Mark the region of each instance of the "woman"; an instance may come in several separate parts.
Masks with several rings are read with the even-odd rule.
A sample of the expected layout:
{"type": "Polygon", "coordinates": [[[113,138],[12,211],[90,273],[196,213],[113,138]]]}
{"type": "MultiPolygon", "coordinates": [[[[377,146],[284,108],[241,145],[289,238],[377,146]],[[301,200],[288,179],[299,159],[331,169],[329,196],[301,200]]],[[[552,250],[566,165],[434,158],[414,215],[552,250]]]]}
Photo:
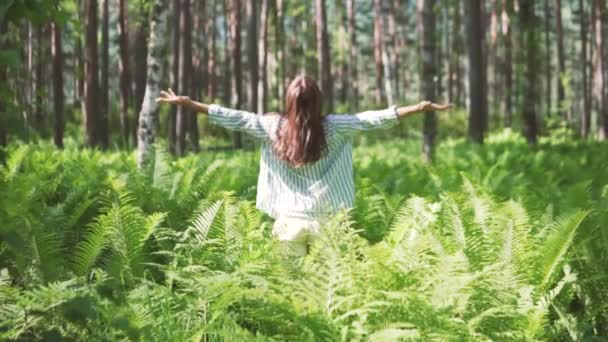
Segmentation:
{"type": "Polygon", "coordinates": [[[256,203],[257,207],[275,219],[273,233],[290,247],[296,255],[305,255],[310,242],[318,234],[322,221],[340,209],[352,207],[354,200],[354,187],[352,167],[352,153],[351,135],[356,132],[392,127],[400,119],[420,112],[449,109],[450,105],[439,105],[424,101],[416,105],[398,108],[394,106],[384,110],[363,112],[355,115],[322,115],[322,93],[314,80],[306,76],[299,76],[291,82],[286,92],[285,114],[260,115],[196,102],[187,97],[175,95],[170,89],[166,92],[162,91],[158,102],[185,106],[194,111],[208,114],[211,122],[232,130],[247,133],[262,140],[260,167],[256,203]]]}

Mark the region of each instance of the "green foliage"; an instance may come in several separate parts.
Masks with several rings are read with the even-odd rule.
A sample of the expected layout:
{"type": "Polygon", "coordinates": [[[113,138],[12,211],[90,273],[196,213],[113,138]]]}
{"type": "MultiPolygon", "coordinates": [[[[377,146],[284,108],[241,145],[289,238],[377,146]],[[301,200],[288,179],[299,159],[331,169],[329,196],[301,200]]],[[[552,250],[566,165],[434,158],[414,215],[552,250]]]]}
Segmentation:
{"type": "Polygon", "coordinates": [[[121,340],[164,341],[239,340],[334,341],[593,340],[607,337],[608,309],[607,233],[604,227],[608,220],[607,145],[600,143],[583,143],[553,136],[543,139],[536,150],[530,149],[522,138],[507,131],[489,136],[483,148],[460,140],[449,140],[439,146],[435,165],[421,163],[418,143],[395,141],[355,148],[356,206],[327,222],[307,257],[295,259],[284,255],[283,247],[271,236],[271,221],[253,207],[258,152],[209,152],[176,160],[157,147],[154,160],[139,172],[132,154],[79,150],[69,142],[62,152],[49,145],[10,145],[7,163],[0,172],[0,340],[121,340]]]}

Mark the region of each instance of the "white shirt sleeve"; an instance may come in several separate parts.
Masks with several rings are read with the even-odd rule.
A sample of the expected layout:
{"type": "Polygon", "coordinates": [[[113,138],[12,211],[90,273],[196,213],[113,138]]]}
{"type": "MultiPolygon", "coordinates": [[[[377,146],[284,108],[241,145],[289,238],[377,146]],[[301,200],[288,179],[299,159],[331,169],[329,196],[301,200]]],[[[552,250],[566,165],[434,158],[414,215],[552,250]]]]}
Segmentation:
{"type": "Polygon", "coordinates": [[[267,139],[272,136],[276,128],[277,123],[280,118],[276,115],[261,115],[245,111],[230,109],[213,104],[209,106],[208,115],[211,123],[221,126],[229,130],[246,133],[254,137],[262,139],[267,139]]]}
{"type": "Polygon", "coordinates": [[[330,115],[328,118],[331,126],[340,134],[351,134],[358,131],[365,131],[388,128],[394,126],[398,121],[396,106],[392,106],[386,109],[367,111],[353,115],[330,115]]]}

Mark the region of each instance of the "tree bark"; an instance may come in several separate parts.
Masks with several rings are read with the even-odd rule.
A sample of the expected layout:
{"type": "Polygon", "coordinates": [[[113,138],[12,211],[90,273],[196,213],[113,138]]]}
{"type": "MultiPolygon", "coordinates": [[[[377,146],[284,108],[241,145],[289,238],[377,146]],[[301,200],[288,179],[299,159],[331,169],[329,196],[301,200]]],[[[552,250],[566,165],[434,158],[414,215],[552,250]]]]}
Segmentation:
{"type": "Polygon", "coordinates": [[[594,73],[595,77],[595,88],[594,95],[598,110],[598,120],[599,138],[603,140],[608,138],[608,85],[606,79],[607,57],[605,44],[606,38],[606,29],[604,25],[606,18],[606,3],[602,0],[594,0],[595,10],[595,19],[593,17],[595,37],[595,69],[594,73]]]}
{"type": "Polygon", "coordinates": [[[329,45],[327,28],[325,0],[315,0],[315,8],[317,43],[317,57],[318,59],[321,83],[321,89],[324,95],[324,108],[326,112],[333,112],[333,84],[331,72],[330,50],[329,45]]]}
{"type": "Polygon", "coordinates": [[[217,37],[216,30],[216,0],[211,0],[211,12],[208,21],[210,26],[208,36],[208,46],[209,54],[207,67],[208,85],[207,92],[208,102],[214,102],[216,95],[217,90],[216,81],[217,80],[216,75],[216,41],[217,37]]]}
{"type": "Polygon", "coordinates": [[[552,81],[552,61],[550,33],[551,29],[550,20],[550,11],[549,0],[544,0],[544,9],[545,39],[545,49],[546,57],[545,64],[546,62],[545,69],[546,84],[545,88],[546,110],[547,115],[551,115],[552,97],[551,93],[552,89],[551,83],[552,81]]]}
{"type": "Polygon", "coordinates": [[[538,97],[538,90],[537,70],[538,62],[537,57],[538,47],[536,27],[537,25],[537,18],[534,13],[534,3],[531,1],[524,1],[520,3],[520,20],[524,41],[524,48],[521,52],[525,54],[525,72],[523,114],[524,134],[529,144],[536,144],[538,131],[536,108],[536,100],[538,97]]]}
{"type": "Polygon", "coordinates": [[[564,107],[565,105],[565,90],[564,86],[565,68],[564,41],[562,23],[561,4],[561,0],[555,0],[556,20],[557,45],[558,59],[558,76],[557,80],[558,98],[558,107],[562,117],[566,120],[566,111],[564,107]]]}
{"type": "Polygon", "coordinates": [[[505,114],[504,123],[505,127],[512,127],[513,105],[513,68],[512,47],[513,43],[512,38],[512,26],[510,21],[514,11],[513,8],[513,0],[503,0],[502,15],[502,29],[504,36],[504,43],[505,51],[503,71],[505,86],[505,93],[504,97],[505,105],[505,114]]]}
{"type": "Polygon", "coordinates": [[[63,148],[64,116],[64,103],[63,80],[63,69],[64,59],[62,45],[61,29],[57,22],[52,22],[52,48],[53,80],[54,114],[54,142],[57,147],[61,149],[63,148]]]}
{"type": "Polygon", "coordinates": [[[86,31],[85,38],[85,94],[84,92],[86,113],[84,142],[85,146],[90,147],[99,146],[99,136],[98,101],[97,99],[99,87],[98,76],[98,51],[97,30],[98,26],[97,9],[97,0],[86,0],[86,20],[85,27],[86,31]]]}
{"type": "Polygon", "coordinates": [[[123,142],[125,147],[129,147],[130,125],[128,112],[129,104],[130,71],[129,60],[129,46],[128,42],[127,9],[125,6],[125,0],[118,0],[119,15],[118,18],[118,28],[120,47],[120,61],[119,59],[120,87],[121,123],[122,128],[123,142]]]}
{"type": "MultiPolygon", "coordinates": [[[[242,98],[243,85],[242,84],[242,70],[241,47],[241,0],[230,0],[229,18],[230,24],[230,49],[232,60],[232,81],[231,85],[232,91],[232,108],[241,108],[243,99],[242,98]]],[[[233,135],[233,144],[235,148],[242,148],[242,137],[240,133],[236,132],[233,135]]]]}
{"type": "MultiPolygon", "coordinates": [[[[148,20],[149,14],[148,12],[143,5],[139,12],[144,19],[138,21],[135,33],[134,52],[134,94],[135,118],[134,122],[137,124],[139,121],[139,113],[140,113],[146,86],[146,77],[147,63],[146,59],[148,54],[147,45],[149,24],[148,20]]],[[[137,138],[138,125],[134,125],[133,134],[134,134],[133,141],[137,142],[138,136],[137,138]]]]}
{"type": "MultiPolygon", "coordinates": [[[[421,32],[420,35],[422,42],[422,72],[420,77],[422,81],[422,95],[425,100],[434,101],[436,97],[436,85],[435,81],[436,77],[435,52],[435,32],[436,20],[434,10],[435,4],[435,0],[417,0],[422,3],[418,7],[422,12],[421,32]]],[[[437,124],[436,116],[434,112],[428,112],[424,114],[422,151],[424,161],[428,163],[432,161],[434,153],[437,124]]]]}
{"type": "Polygon", "coordinates": [[[155,0],[150,21],[150,28],[148,41],[147,76],[146,85],[143,102],[141,106],[141,111],[139,115],[138,142],[137,149],[137,162],[140,169],[144,166],[149,159],[153,150],[158,124],[158,105],[155,99],[160,95],[160,81],[162,73],[162,67],[163,49],[166,42],[165,27],[165,22],[167,18],[167,0],[155,0]]]}
{"type": "Polygon", "coordinates": [[[449,102],[459,105],[462,105],[462,68],[461,61],[463,41],[462,43],[461,27],[462,23],[461,18],[461,2],[456,0],[453,4],[453,14],[452,29],[451,36],[452,34],[450,57],[450,64],[448,74],[448,93],[449,102]]]}
{"type": "Polygon", "coordinates": [[[100,118],[99,123],[100,143],[103,149],[107,149],[109,146],[109,129],[108,125],[109,111],[109,0],[102,0],[101,8],[102,7],[102,25],[101,32],[102,30],[101,48],[100,93],[99,114],[100,118]]]}
{"type": "Polygon", "coordinates": [[[258,88],[257,92],[260,100],[256,109],[258,113],[264,113],[266,110],[268,98],[267,75],[267,60],[268,38],[268,24],[269,4],[269,0],[262,0],[261,8],[260,31],[259,41],[258,43],[259,47],[258,52],[259,56],[258,60],[259,64],[259,71],[260,73],[257,86],[258,88]]]}
{"type": "MultiPolygon", "coordinates": [[[[179,55],[179,71],[178,76],[179,88],[179,93],[185,96],[191,96],[191,85],[192,59],[191,34],[192,36],[191,11],[191,5],[190,0],[181,0],[180,23],[179,28],[180,34],[179,55]]],[[[178,106],[176,120],[176,156],[184,156],[186,151],[186,137],[188,117],[192,114],[183,106],[178,106]]]]}
{"type": "Polygon", "coordinates": [[[359,53],[357,43],[356,15],[355,8],[355,0],[347,0],[348,4],[347,5],[349,40],[349,49],[350,59],[348,64],[349,70],[348,69],[349,79],[349,98],[350,104],[349,108],[351,112],[356,110],[358,106],[358,55],[359,53]]]}
{"type": "MultiPolygon", "coordinates": [[[[180,50],[180,32],[179,28],[180,26],[181,0],[173,0],[173,23],[172,27],[173,39],[172,43],[173,54],[172,59],[171,86],[173,91],[179,94],[180,93],[179,84],[179,72],[180,50]]],[[[177,119],[177,106],[172,106],[169,113],[168,134],[170,152],[174,154],[176,153],[177,137],[176,133],[177,129],[176,123],[177,119]]]]}
{"type": "MultiPolygon", "coordinates": [[[[198,98],[205,88],[207,79],[206,75],[206,69],[202,68],[203,61],[207,61],[207,49],[203,48],[207,34],[207,27],[202,24],[206,19],[206,1],[203,0],[192,4],[191,10],[194,14],[194,18],[191,18],[192,29],[189,31],[195,33],[194,38],[191,36],[189,45],[191,50],[190,96],[194,98],[198,98]]],[[[196,153],[200,151],[198,119],[198,113],[192,111],[188,113],[188,134],[192,150],[196,153]]]]}
{"type": "Polygon", "coordinates": [[[249,110],[253,112],[257,111],[258,105],[258,82],[259,78],[258,47],[257,20],[258,13],[257,4],[258,0],[247,0],[247,11],[248,21],[247,38],[248,60],[250,77],[248,85],[249,85],[248,104],[249,110]]]}
{"type": "Polygon", "coordinates": [[[374,56],[376,76],[375,102],[379,104],[385,103],[385,95],[383,89],[383,74],[384,70],[382,57],[383,53],[383,42],[382,7],[381,0],[373,0],[374,16],[374,56]]]}
{"type": "Polygon", "coordinates": [[[279,100],[279,111],[283,111],[284,103],[284,94],[286,78],[285,47],[285,32],[284,22],[286,7],[286,0],[275,0],[274,12],[275,26],[275,44],[276,78],[276,95],[279,100]]]}
{"type": "Polygon", "coordinates": [[[469,63],[469,106],[470,110],[469,123],[469,135],[474,142],[482,144],[483,142],[487,119],[487,104],[485,90],[487,82],[482,53],[483,39],[483,34],[481,22],[481,4],[480,0],[466,0],[467,24],[467,44],[469,63]]]}
{"type": "MultiPolygon", "coordinates": [[[[5,101],[0,101],[0,164],[5,164],[6,160],[6,152],[5,150],[8,144],[8,133],[6,129],[7,125],[7,109],[5,105],[5,101]]],[[[0,84],[6,84],[7,82],[6,67],[0,64],[0,84]]],[[[3,20],[0,24],[0,38],[4,38],[5,34],[7,31],[7,22],[3,20]]],[[[0,39],[0,50],[4,50],[7,44],[4,39],[0,39]]]]}
{"type": "Polygon", "coordinates": [[[580,20],[581,55],[582,68],[581,69],[582,78],[583,104],[583,111],[581,114],[581,134],[583,138],[587,137],[590,130],[591,108],[588,85],[587,64],[587,27],[585,10],[583,0],[579,0],[580,20]]]}

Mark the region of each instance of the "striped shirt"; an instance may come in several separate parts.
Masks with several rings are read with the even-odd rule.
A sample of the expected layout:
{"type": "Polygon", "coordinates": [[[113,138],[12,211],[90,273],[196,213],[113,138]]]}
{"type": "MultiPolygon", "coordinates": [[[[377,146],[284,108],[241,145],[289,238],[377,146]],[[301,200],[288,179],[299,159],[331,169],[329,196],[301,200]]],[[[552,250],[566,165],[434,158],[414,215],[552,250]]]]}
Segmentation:
{"type": "Polygon", "coordinates": [[[285,119],[278,115],[260,115],[244,111],[228,109],[217,105],[210,105],[209,110],[210,122],[234,131],[243,132],[261,140],[261,154],[256,203],[256,207],[276,219],[281,216],[295,216],[318,217],[330,215],[343,208],[351,208],[354,203],[354,187],[352,163],[352,133],[390,127],[398,122],[395,105],[384,110],[368,111],[354,115],[325,115],[323,122],[327,144],[327,153],[316,162],[295,168],[275,156],[271,143],[276,139],[280,121],[285,119]]]}

